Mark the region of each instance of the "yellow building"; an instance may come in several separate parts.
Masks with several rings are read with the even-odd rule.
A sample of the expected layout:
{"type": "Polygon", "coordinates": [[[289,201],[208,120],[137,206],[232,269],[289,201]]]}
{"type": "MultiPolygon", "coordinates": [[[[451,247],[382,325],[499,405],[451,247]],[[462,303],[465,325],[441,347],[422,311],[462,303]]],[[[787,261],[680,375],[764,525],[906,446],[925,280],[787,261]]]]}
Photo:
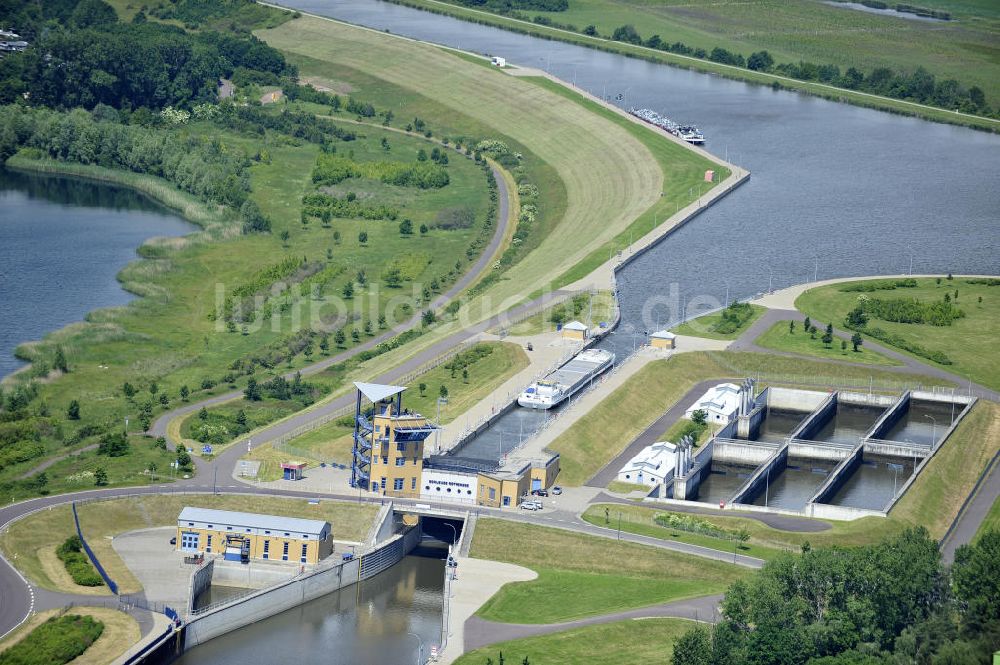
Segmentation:
{"type": "Polygon", "coordinates": [[[578,321],[571,321],[563,326],[561,331],[563,339],[569,339],[579,341],[585,341],[589,336],[589,328],[584,324],[578,321]]]}
{"type": "Polygon", "coordinates": [[[298,564],[315,564],[333,552],[332,530],[330,524],[324,521],[191,507],[184,507],[177,520],[176,548],[181,551],[222,554],[226,560],[246,561],[252,559],[294,562],[298,564]]]}
{"type": "Polygon", "coordinates": [[[651,338],[651,347],[659,349],[674,349],[676,336],[672,333],[666,330],[663,330],[652,333],[651,338]]]}
{"type": "Polygon", "coordinates": [[[352,486],[390,496],[419,497],[424,455],[424,440],[437,428],[423,416],[404,410],[402,406],[402,393],[405,387],[363,383],[356,383],[357,399],[352,467],[352,486]],[[363,397],[372,403],[370,409],[363,409],[363,397]]]}

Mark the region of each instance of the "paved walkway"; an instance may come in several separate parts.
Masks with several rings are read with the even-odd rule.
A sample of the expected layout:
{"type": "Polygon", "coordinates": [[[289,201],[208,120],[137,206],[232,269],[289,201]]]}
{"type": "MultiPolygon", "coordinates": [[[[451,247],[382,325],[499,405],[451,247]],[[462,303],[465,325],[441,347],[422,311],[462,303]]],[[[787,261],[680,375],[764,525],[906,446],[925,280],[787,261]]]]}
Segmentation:
{"type": "Polygon", "coordinates": [[[448,640],[447,645],[436,662],[446,664],[453,662],[467,649],[466,628],[469,621],[475,620],[473,614],[506,583],[535,580],[538,576],[535,571],[514,564],[463,557],[456,557],[458,564],[456,571],[456,578],[452,581],[450,592],[451,596],[448,611],[448,640]]]}
{"type": "Polygon", "coordinates": [[[955,552],[962,544],[971,543],[993,505],[1000,497],[1000,452],[998,452],[981,476],[980,480],[961,509],[959,514],[952,526],[941,541],[941,550],[944,561],[951,564],[954,560],[955,552]]]}
{"type": "Polygon", "coordinates": [[[572,621],[549,624],[511,624],[488,621],[475,616],[470,617],[465,624],[465,650],[469,651],[500,642],[560,632],[572,629],[620,621],[648,618],[677,618],[698,621],[713,621],[718,618],[719,606],[723,598],[722,594],[705,596],[642,608],[601,615],[572,621]]]}

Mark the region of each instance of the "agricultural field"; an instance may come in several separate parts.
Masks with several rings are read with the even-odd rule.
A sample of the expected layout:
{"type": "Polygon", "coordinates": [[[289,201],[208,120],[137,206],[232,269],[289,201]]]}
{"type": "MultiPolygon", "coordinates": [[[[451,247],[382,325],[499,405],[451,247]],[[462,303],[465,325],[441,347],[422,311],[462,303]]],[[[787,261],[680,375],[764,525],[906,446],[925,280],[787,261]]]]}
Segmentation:
{"type": "Polygon", "coordinates": [[[539,575],[536,580],[507,584],[478,610],[477,615],[488,620],[511,623],[551,623],[608,613],[721,591],[730,583],[748,572],[733,565],[626,542],[618,542],[568,531],[496,519],[480,519],[477,525],[470,553],[472,557],[513,563],[536,570],[539,575]]]}
{"type": "Polygon", "coordinates": [[[795,305],[798,310],[824,323],[830,322],[843,329],[848,328],[844,318],[861,303],[868,321],[861,331],[865,337],[876,337],[880,343],[892,347],[921,361],[965,377],[994,390],[1000,389],[1000,354],[985,351],[995,347],[997,331],[1000,327],[1000,315],[996,306],[1000,299],[1000,278],[941,277],[898,280],[869,280],[828,285],[807,291],[797,298],[795,305]],[[907,286],[896,286],[894,282],[905,282],[907,286]],[[875,329],[881,330],[883,335],[875,334],[875,329]]]}

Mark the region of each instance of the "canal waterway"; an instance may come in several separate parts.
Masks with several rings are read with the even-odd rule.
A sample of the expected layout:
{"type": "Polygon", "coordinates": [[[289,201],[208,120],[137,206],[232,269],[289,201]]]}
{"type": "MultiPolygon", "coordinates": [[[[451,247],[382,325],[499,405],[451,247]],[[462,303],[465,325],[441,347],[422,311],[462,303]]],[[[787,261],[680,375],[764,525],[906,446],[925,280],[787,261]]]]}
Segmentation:
{"type": "Polygon", "coordinates": [[[97,308],[125,304],[133,297],[123,290],[115,278],[116,273],[136,256],[136,248],[152,236],[174,236],[189,233],[196,228],[140,194],[128,189],[77,179],[12,171],[0,167],[0,309],[3,313],[3,322],[0,326],[0,378],[24,364],[12,355],[18,343],[41,338],[47,333],[84,318],[88,312],[97,308]]]}
{"type": "Polygon", "coordinates": [[[859,441],[871,428],[886,409],[859,405],[839,403],[835,412],[811,439],[818,441],[856,445],[859,441]]]}
{"type": "Polygon", "coordinates": [[[773,409],[768,409],[760,427],[758,435],[755,440],[774,443],[782,443],[810,413],[808,412],[773,409]]]}
{"type": "Polygon", "coordinates": [[[786,467],[776,474],[769,474],[759,492],[750,503],[754,505],[793,510],[802,510],[838,463],[832,461],[789,457],[786,467]]]}
{"type": "Polygon", "coordinates": [[[566,81],[626,106],[650,108],[675,120],[697,124],[707,135],[707,149],[753,171],[751,180],[622,270],[618,276],[623,334],[611,335],[601,346],[615,348],[621,360],[632,351],[631,331],[648,332],[725,302],[727,289],[730,299],[822,278],[900,273],[913,272],[1000,273],[1000,191],[993,182],[1000,171],[1000,136],[831,102],[816,97],[749,84],[514,33],[374,0],[281,0],[284,6],[475,52],[505,56],[509,63],[544,69],[566,81]]]}
{"type": "Polygon", "coordinates": [[[704,476],[698,487],[696,501],[710,503],[718,503],[722,501],[729,501],[740,487],[750,478],[756,469],[755,466],[716,462],[712,461],[710,473],[704,476]]]}
{"type": "Polygon", "coordinates": [[[214,639],[187,652],[176,663],[180,665],[271,665],[278,663],[353,665],[364,663],[408,664],[417,662],[418,637],[423,644],[423,659],[428,657],[430,646],[441,646],[443,609],[444,549],[432,547],[427,556],[409,556],[393,567],[373,578],[322,597],[295,608],[214,639]]]}
{"type": "Polygon", "coordinates": [[[828,503],[838,505],[875,510],[883,510],[896,493],[906,482],[914,471],[914,460],[899,458],[881,458],[874,456],[870,458],[866,457],[861,464],[848,478],[828,503]]]}
{"type": "Polygon", "coordinates": [[[935,402],[926,402],[912,399],[906,412],[896,425],[882,438],[887,440],[929,445],[936,443],[951,424],[952,419],[958,415],[963,407],[959,405],[944,404],[935,402]]]}

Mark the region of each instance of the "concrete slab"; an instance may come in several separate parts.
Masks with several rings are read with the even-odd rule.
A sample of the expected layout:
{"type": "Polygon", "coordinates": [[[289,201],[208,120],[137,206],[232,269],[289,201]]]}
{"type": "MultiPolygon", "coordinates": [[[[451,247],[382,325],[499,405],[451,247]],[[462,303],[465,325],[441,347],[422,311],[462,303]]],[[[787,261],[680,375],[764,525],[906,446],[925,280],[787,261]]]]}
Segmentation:
{"type": "Polygon", "coordinates": [[[169,541],[176,533],[176,527],[158,527],[127,532],[117,536],[112,541],[112,546],[142,585],[147,601],[167,603],[173,607],[187,607],[187,597],[190,579],[195,566],[183,563],[184,553],[176,551],[169,541]]]}
{"type": "Polygon", "coordinates": [[[511,582],[528,581],[537,578],[537,573],[532,570],[512,564],[465,557],[457,557],[456,579],[452,583],[448,619],[448,638],[447,647],[439,654],[438,663],[447,664],[454,662],[464,651],[464,627],[467,620],[491,597],[504,585],[511,582]]]}

